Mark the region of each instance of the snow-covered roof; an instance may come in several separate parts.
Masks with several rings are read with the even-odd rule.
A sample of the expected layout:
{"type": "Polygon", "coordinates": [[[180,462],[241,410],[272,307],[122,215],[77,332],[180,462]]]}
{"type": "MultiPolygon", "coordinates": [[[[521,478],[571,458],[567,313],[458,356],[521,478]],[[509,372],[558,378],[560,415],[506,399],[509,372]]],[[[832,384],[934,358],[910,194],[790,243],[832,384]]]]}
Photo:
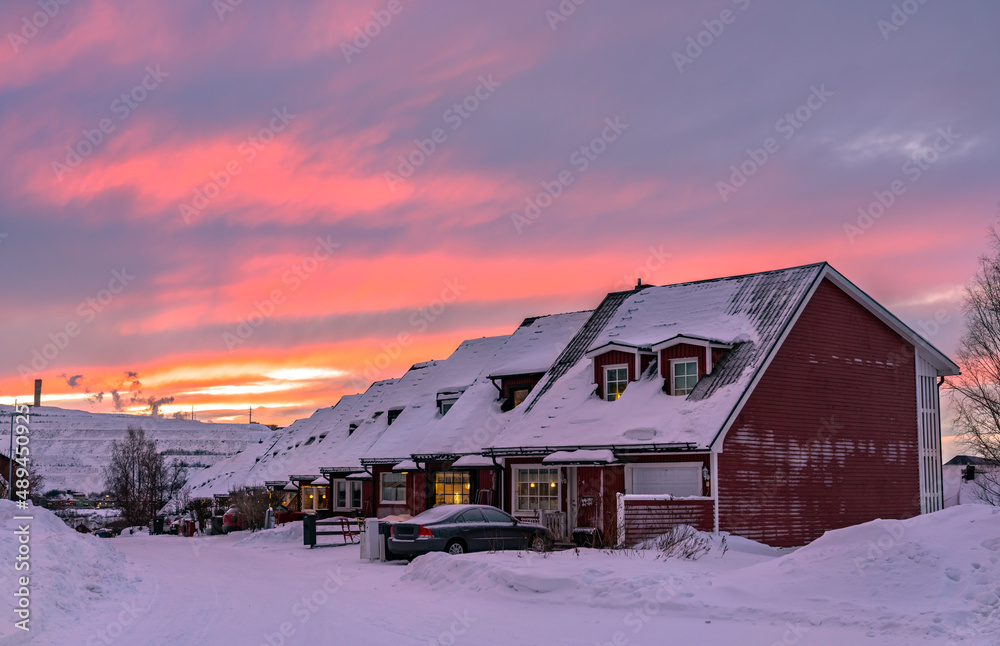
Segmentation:
{"type": "Polygon", "coordinates": [[[598,447],[638,448],[654,445],[708,448],[778,342],[779,338],[826,265],[814,265],[728,278],[657,287],[609,295],[556,363],[562,369],[550,371],[522,405],[512,411],[509,422],[494,441],[491,449],[598,447]],[[639,347],[646,347],[679,335],[715,339],[734,346],[711,374],[701,380],[689,397],[669,396],[662,391],[663,380],[653,368],[629,385],[619,400],[606,402],[595,394],[592,363],[585,352],[613,342],[639,347]]]}
{"type": "Polygon", "coordinates": [[[525,374],[520,367],[531,365],[535,366],[530,372],[545,373],[565,346],[577,333],[588,319],[591,312],[575,312],[526,319],[497,349],[492,360],[443,417],[439,416],[411,453],[422,456],[461,455],[480,452],[500,432],[508,414],[501,412],[497,388],[490,378],[506,367],[512,367],[512,374],[525,374]],[[531,358],[536,353],[538,358],[531,358]]]}

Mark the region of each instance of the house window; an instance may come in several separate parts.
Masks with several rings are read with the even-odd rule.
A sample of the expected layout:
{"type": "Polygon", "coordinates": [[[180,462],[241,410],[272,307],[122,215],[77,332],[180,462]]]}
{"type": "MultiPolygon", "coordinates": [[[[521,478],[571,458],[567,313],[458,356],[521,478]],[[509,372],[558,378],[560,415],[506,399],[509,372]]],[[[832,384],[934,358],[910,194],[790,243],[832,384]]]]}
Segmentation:
{"type": "Polygon", "coordinates": [[[447,413],[454,405],[458,399],[444,399],[439,401],[439,412],[443,415],[447,413]]]}
{"type": "Polygon", "coordinates": [[[604,367],[605,384],[605,400],[612,401],[618,399],[624,391],[628,383],[628,367],[624,364],[608,366],[604,367]]]}
{"type": "Polygon", "coordinates": [[[530,388],[520,389],[514,390],[512,395],[513,401],[513,407],[516,407],[524,401],[530,392],[530,388]]]}
{"type": "Polygon", "coordinates": [[[672,391],[673,395],[687,395],[692,391],[698,380],[698,360],[694,358],[671,360],[671,369],[672,391]]]}
{"type": "Polygon", "coordinates": [[[355,423],[350,423],[349,425],[348,434],[349,436],[353,434],[357,429],[359,424],[355,423]]]}
{"type": "Polygon", "coordinates": [[[632,465],[628,467],[627,481],[630,485],[628,493],[646,495],[669,495],[678,497],[695,496],[703,496],[702,485],[703,478],[702,471],[704,465],[700,462],[686,463],[657,464],[643,465],[632,465]]]}
{"type": "Polygon", "coordinates": [[[303,487],[302,511],[325,509],[327,508],[328,498],[327,487],[303,487]]]}
{"type": "Polygon", "coordinates": [[[435,474],[434,484],[435,490],[435,505],[454,504],[469,504],[471,496],[470,474],[465,472],[441,471],[435,474]]]}
{"type": "Polygon", "coordinates": [[[406,498],[406,475],[399,473],[383,473],[381,476],[381,502],[388,504],[405,504],[406,498]]]}
{"type": "Polygon", "coordinates": [[[515,510],[522,512],[544,510],[558,510],[560,505],[559,468],[520,468],[514,467],[515,475],[514,479],[516,488],[515,505],[515,510]]]}
{"type": "Polygon", "coordinates": [[[339,479],[334,481],[333,485],[334,489],[334,509],[344,510],[349,509],[358,509],[361,507],[362,491],[362,483],[358,481],[350,481],[339,479]]]}
{"type": "Polygon", "coordinates": [[[394,409],[388,411],[387,418],[387,425],[391,425],[399,416],[403,409],[394,409]]]}

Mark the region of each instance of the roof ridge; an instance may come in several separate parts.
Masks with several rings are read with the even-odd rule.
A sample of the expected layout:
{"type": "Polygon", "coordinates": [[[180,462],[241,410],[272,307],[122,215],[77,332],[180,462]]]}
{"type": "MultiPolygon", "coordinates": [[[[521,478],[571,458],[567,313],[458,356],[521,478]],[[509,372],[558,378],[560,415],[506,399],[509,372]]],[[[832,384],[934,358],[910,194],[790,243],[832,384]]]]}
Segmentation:
{"type": "Polygon", "coordinates": [[[529,412],[535,404],[551,387],[564,374],[585,354],[586,350],[596,337],[606,326],[614,314],[625,300],[635,293],[635,289],[625,291],[608,293],[583,326],[570,341],[557,358],[544,377],[545,381],[537,393],[525,407],[525,413],[529,412]]]}

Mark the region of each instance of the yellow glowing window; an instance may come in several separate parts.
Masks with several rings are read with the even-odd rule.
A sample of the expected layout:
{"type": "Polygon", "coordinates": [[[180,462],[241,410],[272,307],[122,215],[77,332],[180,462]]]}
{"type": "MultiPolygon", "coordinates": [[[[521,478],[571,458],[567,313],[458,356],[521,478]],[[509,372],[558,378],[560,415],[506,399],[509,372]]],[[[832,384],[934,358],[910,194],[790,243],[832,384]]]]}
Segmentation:
{"type": "Polygon", "coordinates": [[[516,510],[521,511],[556,510],[560,509],[559,488],[559,468],[516,468],[515,484],[516,488],[516,510]]]}
{"type": "Polygon", "coordinates": [[[443,471],[435,473],[434,477],[435,499],[435,505],[452,504],[468,504],[471,500],[471,487],[470,474],[466,472],[443,471]]]}
{"type": "Polygon", "coordinates": [[[628,367],[625,365],[606,366],[604,370],[605,380],[605,399],[609,401],[617,400],[623,393],[628,383],[628,367]]]}

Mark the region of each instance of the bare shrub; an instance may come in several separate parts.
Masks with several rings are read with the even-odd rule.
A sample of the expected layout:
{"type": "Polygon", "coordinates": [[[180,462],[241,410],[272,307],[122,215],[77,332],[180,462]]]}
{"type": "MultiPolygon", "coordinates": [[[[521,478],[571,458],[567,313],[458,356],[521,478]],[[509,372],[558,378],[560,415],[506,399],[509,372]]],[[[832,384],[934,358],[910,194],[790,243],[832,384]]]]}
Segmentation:
{"type": "Polygon", "coordinates": [[[264,487],[243,487],[230,491],[229,495],[230,503],[236,510],[242,529],[254,531],[264,528],[266,512],[270,507],[270,491],[264,487]]]}
{"type": "Polygon", "coordinates": [[[714,543],[709,538],[689,525],[677,525],[672,527],[666,532],[650,542],[652,547],[661,553],[656,558],[680,558],[688,560],[696,560],[710,552],[714,543]]]}

